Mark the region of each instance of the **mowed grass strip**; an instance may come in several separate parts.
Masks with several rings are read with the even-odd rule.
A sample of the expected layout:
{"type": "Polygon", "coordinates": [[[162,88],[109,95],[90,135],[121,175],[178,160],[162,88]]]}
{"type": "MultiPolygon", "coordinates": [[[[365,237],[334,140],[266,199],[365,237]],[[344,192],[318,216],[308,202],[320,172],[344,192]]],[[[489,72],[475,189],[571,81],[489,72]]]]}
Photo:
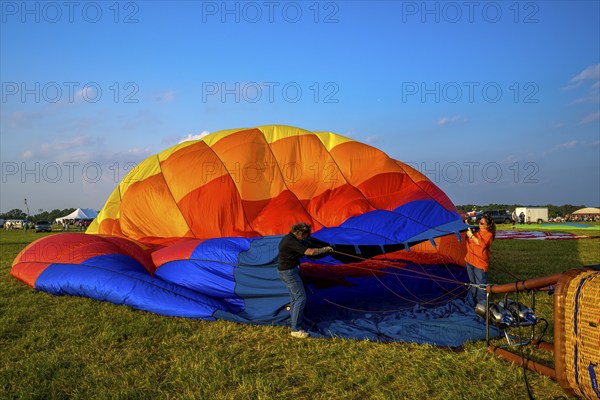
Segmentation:
{"type": "MultiPolygon", "coordinates": [[[[139,399],[158,398],[181,399],[528,399],[521,369],[510,365],[487,353],[484,341],[468,343],[462,352],[411,343],[384,343],[338,339],[291,340],[287,328],[237,324],[224,321],[212,322],[162,316],[85,298],[57,297],[34,290],[9,275],[12,259],[29,243],[43,235],[20,231],[2,231],[0,237],[0,399],[139,399]]],[[[583,265],[600,263],[600,239],[573,241],[531,241],[511,240],[494,242],[489,282],[501,283],[514,281],[511,274],[523,279],[555,273],[583,265]]],[[[535,399],[555,398],[564,394],[556,382],[529,372],[528,379],[535,399]]],[[[537,295],[538,313],[552,322],[552,297],[542,293],[537,295]]],[[[545,338],[551,340],[552,331],[549,327],[545,338]]],[[[541,359],[551,363],[551,357],[541,355],[541,359]]]]}

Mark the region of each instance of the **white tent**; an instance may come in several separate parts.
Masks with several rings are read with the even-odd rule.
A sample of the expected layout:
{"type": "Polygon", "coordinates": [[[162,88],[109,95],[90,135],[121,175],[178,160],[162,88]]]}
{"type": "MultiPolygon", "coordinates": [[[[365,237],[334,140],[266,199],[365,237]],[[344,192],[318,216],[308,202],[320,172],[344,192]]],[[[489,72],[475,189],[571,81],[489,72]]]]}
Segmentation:
{"type": "Polygon", "coordinates": [[[596,215],[600,214],[600,209],[598,208],[584,208],[577,210],[572,213],[574,215],[596,215]]]}
{"type": "Polygon", "coordinates": [[[74,211],[68,215],[58,218],[54,222],[61,223],[65,220],[87,220],[97,218],[98,212],[92,209],[85,209],[79,208],[74,211]]]}

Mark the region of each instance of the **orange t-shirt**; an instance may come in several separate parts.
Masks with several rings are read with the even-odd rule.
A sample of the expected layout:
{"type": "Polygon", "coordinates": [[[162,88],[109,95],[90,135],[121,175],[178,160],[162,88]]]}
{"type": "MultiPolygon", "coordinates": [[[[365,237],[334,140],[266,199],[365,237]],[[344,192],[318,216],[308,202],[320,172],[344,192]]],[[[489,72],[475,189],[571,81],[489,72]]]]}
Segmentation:
{"type": "Polygon", "coordinates": [[[479,244],[476,244],[474,240],[467,238],[467,254],[465,258],[465,261],[474,266],[487,272],[490,256],[490,248],[493,241],[493,237],[492,232],[481,230],[474,233],[474,237],[478,239],[479,244]]]}

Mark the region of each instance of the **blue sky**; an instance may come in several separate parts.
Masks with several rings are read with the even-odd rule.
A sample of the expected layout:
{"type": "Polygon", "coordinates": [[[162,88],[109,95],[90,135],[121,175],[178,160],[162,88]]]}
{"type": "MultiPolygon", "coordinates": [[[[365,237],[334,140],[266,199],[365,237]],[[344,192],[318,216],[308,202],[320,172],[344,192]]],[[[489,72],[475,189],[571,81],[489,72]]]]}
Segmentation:
{"type": "Polygon", "coordinates": [[[100,208],[125,173],[140,161],[189,137],[225,129],[277,123],[341,134],[372,145],[422,171],[448,194],[455,204],[488,203],[600,205],[600,3],[596,1],[548,2],[359,2],[220,2],[36,2],[2,1],[0,38],[1,108],[1,176],[0,211],[22,208],[27,197],[31,212],[71,207],[100,208]]]}

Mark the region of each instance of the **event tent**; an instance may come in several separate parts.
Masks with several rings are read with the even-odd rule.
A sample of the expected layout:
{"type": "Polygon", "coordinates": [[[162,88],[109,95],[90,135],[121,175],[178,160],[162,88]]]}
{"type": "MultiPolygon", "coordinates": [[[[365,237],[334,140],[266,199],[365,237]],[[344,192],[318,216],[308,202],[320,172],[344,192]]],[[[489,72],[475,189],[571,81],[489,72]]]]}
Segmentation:
{"type": "Polygon", "coordinates": [[[79,208],[67,215],[62,217],[56,218],[55,222],[60,223],[66,220],[92,220],[96,218],[98,214],[98,212],[92,209],[79,208]]]}
{"type": "Polygon", "coordinates": [[[600,208],[593,208],[587,207],[589,208],[584,208],[577,210],[572,213],[572,215],[599,215],[600,213],[600,208]]]}

